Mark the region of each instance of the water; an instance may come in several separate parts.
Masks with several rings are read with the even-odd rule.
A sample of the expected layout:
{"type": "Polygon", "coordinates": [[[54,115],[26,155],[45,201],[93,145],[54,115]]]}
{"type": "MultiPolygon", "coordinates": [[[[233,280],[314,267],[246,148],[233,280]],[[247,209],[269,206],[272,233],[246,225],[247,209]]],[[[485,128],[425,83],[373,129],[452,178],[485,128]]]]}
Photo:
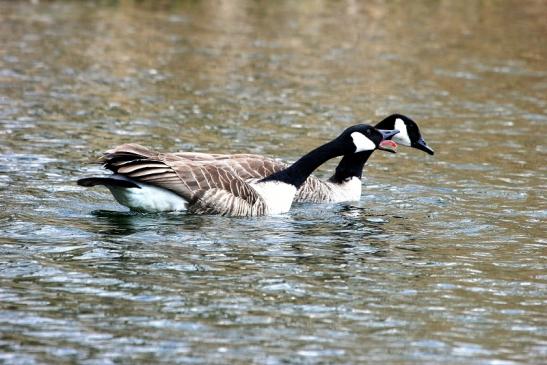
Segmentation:
{"type": "MultiPolygon", "coordinates": [[[[547,76],[547,7],[545,1],[403,2],[305,1],[264,3],[236,0],[192,2],[0,2],[0,362],[11,364],[191,363],[196,364],[353,364],[357,363],[540,364],[547,360],[546,190],[547,76]],[[106,190],[78,188],[74,180],[101,170],[89,162],[107,148],[132,140],[165,151],[257,152],[291,161],[355,123],[378,121],[391,112],[405,113],[417,120],[436,156],[401,148],[397,156],[376,152],[367,167],[362,200],[355,204],[297,205],[286,215],[248,219],[210,216],[132,214],[113,202],[106,190]]],[[[317,175],[328,176],[336,161],[322,167],[317,175]]]]}

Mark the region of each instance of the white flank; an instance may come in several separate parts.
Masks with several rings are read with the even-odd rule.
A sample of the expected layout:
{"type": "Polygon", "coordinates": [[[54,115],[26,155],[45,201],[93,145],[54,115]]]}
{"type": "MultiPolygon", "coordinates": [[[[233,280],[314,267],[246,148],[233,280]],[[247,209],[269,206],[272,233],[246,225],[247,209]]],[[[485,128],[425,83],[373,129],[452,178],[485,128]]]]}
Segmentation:
{"type": "Polygon", "coordinates": [[[117,201],[121,204],[135,211],[147,212],[186,211],[187,201],[178,195],[168,190],[147,184],[139,183],[141,189],[135,188],[127,188],[112,186],[107,186],[117,201]]]}
{"type": "Polygon", "coordinates": [[[331,202],[336,202],[359,201],[361,197],[362,186],[361,179],[354,176],[340,184],[334,184],[330,183],[332,188],[333,193],[331,202]]]}
{"type": "Polygon", "coordinates": [[[399,144],[406,146],[411,146],[411,143],[406,126],[403,120],[397,117],[394,128],[400,131],[400,132],[393,137],[392,140],[399,144]]]}
{"type": "Polygon", "coordinates": [[[277,181],[265,181],[267,182],[250,183],[251,186],[264,200],[268,210],[268,214],[278,214],[288,212],[295,196],[297,190],[295,186],[293,185],[277,181]]]}
{"type": "Polygon", "coordinates": [[[353,142],[356,147],[356,153],[359,152],[373,150],[376,148],[376,145],[367,137],[361,133],[357,132],[352,132],[351,135],[353,142]]]}

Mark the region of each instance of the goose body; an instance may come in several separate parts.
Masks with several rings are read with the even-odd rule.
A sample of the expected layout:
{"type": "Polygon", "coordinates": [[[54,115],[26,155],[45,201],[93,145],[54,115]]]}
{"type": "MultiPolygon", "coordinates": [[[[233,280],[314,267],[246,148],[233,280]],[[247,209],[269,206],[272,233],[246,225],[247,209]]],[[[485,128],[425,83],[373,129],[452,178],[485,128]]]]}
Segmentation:
{"type": "Polygon", "coordinates": [[[149,212],[176,211],[186,211],[188,206],[188,201],[176,194],[166,189],[149,184],[143,183],[139,183],[137,188],[129,188],[112,185],[106,185],[118,203],[131,208],[136,211],[149,212]]]}
{"type": "Polygon", "coordinates": [[[245,181],[234,174],[226,165],[212,162],[188,161],[175,158],[171,155],[158,153],[137,144],[124,144],[106,152],[100,161],[115,174],[108,177],[79,179],[78,184],[84,186],[105,185],[119,203],[135,211],[148,212],[177,211],[188,211],[199,214],[212,213],[239,216],[252,216],[279,213],[284,208],[279,205],[267,206],[268,190],[273,190],[270,183],[261,190],[264,197],[255,189],[261,187],[257,180],[245,181]]]}
{"type": "Polygon", "coordinates": [[[346,129],[338,138],[317,148],[304,156],[290,166],[277,163],[274,159],[261,158],[254,155],[215,155],[197,154],[184,156],[184,153],[158,153],[136,144],[125,144],[106,152],[100,161],[115,174],[105,177],[92,177],[78,180],[78,185],[85,186],[105,185],[119,203],[137,211],[155,212],[162,211],[187,211],[199,214],[218,214],[234,216],[255,216],[284,213],[289,210],[297,191],[316,168],[329,159],[341,155],[348,155],[376,149],[384,140],[384,136],[390,137],[398,132],[380,132],[368,125],[358,125],[346,129]]]}
{"type": "MultiPolygon", "coordinates": [[[[298,190],[294,199],[295,202],[319,203],[330,203],[360,200],[362,189],[361,177],[364,166],[374,150],[368,150],[357,153],[344,155],[332,176],[327,180],[322,180],[311,174],[298,190]]],[[[281,161],[258,155],[248,154],[238,154],[232,155],[197,153],[191,152],[179,152],[172,155],[180,158],[195,161],[222,161],[233,169],[236,174],[244,179],[262,178],[285,168],[289,166],[281,161]]],[[[400,114],[393,114],[384,119],[375,126],[377,129],[401,131],[392,137],[397,144],[422,150],[430,154],[434,154],[433,150],[427,146],[421,135],[418,125],[412,119],[400,114]]]]}
{"type": "MultiPolygon", "coordinates": [[[[211,154],[187,152],[178,152],[173,154],[176,157],[192,161],[213,161],[231,168],[237,175],[245,180],[249,180],[263,178],[284,169],[289,165],[281,161],[271,158],[258,155],[248,154],[225,155],[221,154],[211,154]]],[[[360,199],[361,191],[361,179],[356,177],[349,177],[339,182],[325,181],[311,174],[298,190],[294,199],[295,202],[307,202],[318,203],[350,201],[355,201],[360,199]]]]}

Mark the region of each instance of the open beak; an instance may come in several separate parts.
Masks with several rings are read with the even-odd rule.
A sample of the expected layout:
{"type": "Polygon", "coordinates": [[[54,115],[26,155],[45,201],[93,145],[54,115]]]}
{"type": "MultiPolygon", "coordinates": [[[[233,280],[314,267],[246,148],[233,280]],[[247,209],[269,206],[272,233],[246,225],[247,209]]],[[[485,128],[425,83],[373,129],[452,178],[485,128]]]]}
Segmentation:
{"type": "Polygon", "coordinates": [[[431,155],[434,155],[434,150],[427,146],[426,142],[422,139],[424,138],[420,138],[413,147],[423,151],[431,155]]]}
{"type": "Polygon", "coordinates": [[[383,138],[382,143],[381,141],[377,149],[393,153],[397,153],[397,143],[391,140],[392,137],[400,132],[400,131],[395,129],[393,130],[384,130],[378,129],[378,131],[382,134],[383,138]]]}
{"type": "Polygon", "coordinates": [[[387,140],[391,139],[394,135],[398,134],[400,131],[396,129],[391,130],[377,129],[382,135],[383,136],[383,140],[387,140]]]}

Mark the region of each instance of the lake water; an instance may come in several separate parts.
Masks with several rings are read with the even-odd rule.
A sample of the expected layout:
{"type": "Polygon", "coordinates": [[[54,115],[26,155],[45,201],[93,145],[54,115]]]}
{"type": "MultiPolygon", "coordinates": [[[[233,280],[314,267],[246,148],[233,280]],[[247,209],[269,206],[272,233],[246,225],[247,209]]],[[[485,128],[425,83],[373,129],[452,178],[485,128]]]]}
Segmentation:
{"type": "MultiPolygon", "coordinates": [[[[0,364],[130,364],[143,363],[238,364],[539,364],[547,362],[547,42],[546,1],[325,1],[126,1],[86,2],[0,1],[0,364]],[[74,181],[102,170],[91,163],[102,151],[124,142],[136,142],[164,151],[249,152],[293,160],[353,124],[378,121],[395,111],[415,118],[436,156],[400,147],[398,155],[377,152],[366,167],[362,200],[353,204],[297,205],[286,215],[257,218],[233,218],[176,214],[135,214],[116,204],[105,189],[82,189],[74,181]]],[[[316,175],[328,177],[337,161],[322,166],[316,175]]]]}

